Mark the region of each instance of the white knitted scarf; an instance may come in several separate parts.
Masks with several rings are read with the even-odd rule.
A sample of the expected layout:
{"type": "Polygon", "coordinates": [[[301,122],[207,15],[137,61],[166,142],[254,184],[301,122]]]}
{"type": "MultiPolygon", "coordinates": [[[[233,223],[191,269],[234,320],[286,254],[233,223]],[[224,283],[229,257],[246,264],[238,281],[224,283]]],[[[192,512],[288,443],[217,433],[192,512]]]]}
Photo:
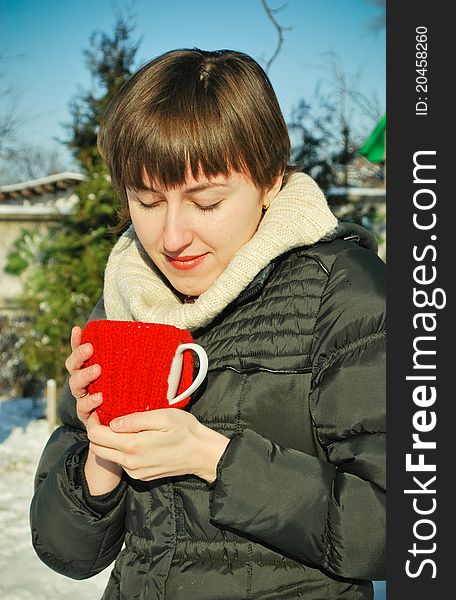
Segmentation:
{"type": "Polygon", "coordinates": [[[123,234],[112,250],[105,272],[104,300],[107,319],[127,320],[168,324],[190,330],[194,330],[207,324],[244,290],[257,274],[275,258],[292,248],[314,244],[337,226],[337,220],[329,209],[323,193],[310,177],[300,172],[290,177],[288,182],[273,200],[252,239],[235,254],[225,269],[206,292],[201,294],[193,304],[182,303],[176,294],[166,284],[142,246],[132,226],[123,234]]]}

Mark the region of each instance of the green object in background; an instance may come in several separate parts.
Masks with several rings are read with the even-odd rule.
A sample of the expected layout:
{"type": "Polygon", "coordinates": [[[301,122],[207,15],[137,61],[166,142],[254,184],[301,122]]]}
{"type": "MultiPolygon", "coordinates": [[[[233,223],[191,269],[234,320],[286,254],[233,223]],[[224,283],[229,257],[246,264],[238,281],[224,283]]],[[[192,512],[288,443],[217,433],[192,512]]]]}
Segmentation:
{"type": "Polygon", "coordinates": [[[385,153],[386,120],[386,113],[380,120],[370,135],[359,150],[359,153],[371,162],[384,162],[386,158],[385,153]]]}

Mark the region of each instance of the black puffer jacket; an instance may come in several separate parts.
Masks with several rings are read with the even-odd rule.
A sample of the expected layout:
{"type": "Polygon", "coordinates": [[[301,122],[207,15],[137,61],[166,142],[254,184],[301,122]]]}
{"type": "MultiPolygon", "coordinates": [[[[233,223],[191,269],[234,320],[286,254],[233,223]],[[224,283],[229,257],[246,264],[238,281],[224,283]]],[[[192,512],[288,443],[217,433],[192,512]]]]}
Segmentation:
{"type": "MultiPolygon", "coordinates": [[[[59,406],[64,425],[54,432],[43,454],[37,475],[31,514],[34,547],[43,561],[56,571],[77,579],[91,577],[118,557],[103,599],[230,600],[253,599],[269,600],[299,598],[317,600],[338,598],[365,599],[373,597],[370,579],[384,578],[385,491],[384,264],[367,246],[371,241],[363,229],[340,224],[336,235],[313,246],[293,250],[275,259],[214,322],[192,334],[208,353],[210,366],[206,382],[193,397],[190,409],[202,423],[232,438],[218,466],[218,479],[210,486],[193,476],[142,482],[127,478],[106,498],[90,497],[81,472],[87,449],[87,439],[75,414],[74,401],[66,388],[59,406]]],[[[104,318],[101,301],[90,318],[104,318]]]]}

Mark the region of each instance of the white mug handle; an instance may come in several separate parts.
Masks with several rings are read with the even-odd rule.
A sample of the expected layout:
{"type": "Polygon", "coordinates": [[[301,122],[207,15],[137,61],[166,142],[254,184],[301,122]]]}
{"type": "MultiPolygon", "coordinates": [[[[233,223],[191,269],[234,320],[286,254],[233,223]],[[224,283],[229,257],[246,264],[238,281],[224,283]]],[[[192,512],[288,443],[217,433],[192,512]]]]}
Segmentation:
{"type": "Polygon", "coordinates": [[[167,399],[170,406],[176,404],[192,394],[199,386],[205,378],[208,368],[208,358],[204,349],[197,344],[193,343],[179,344],[174,357],[168,378],[168,386],[167,399]],[[200,366],[199,371],[195,379],[189,387],[189,388],[176,397],[174,397],[177,391],[181,376],[183,364],[183,352],[188,349],[192,350],[198,354],[200,366]]]}

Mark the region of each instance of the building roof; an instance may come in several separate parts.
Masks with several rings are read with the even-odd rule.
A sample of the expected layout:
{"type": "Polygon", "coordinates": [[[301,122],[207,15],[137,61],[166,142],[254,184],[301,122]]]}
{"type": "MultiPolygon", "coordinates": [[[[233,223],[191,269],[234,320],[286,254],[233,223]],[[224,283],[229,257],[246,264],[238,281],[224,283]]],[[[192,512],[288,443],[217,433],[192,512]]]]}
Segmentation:
{"type": "Polygon", "coordinates": [[[18,201],[25,200],[33,196],[39,196],[45,194],[53,193],[73,187],[86,179],[86,176],[80,173],[72,172],[63,172],[57,174],[51,175],[41,178],[20,183],[0,186],[0,201],[18,201]]]}
{"type": "Polygon", "coordinates": [[[369,198],[381,201],[385,201],[386,195],[386,187],[380,187],[373,188],[365,187],[336,187],[334,186],[329,188],[326,192],[326,197],[343,197],[349,200],[357,200],[369,197],[369,198]]]}

